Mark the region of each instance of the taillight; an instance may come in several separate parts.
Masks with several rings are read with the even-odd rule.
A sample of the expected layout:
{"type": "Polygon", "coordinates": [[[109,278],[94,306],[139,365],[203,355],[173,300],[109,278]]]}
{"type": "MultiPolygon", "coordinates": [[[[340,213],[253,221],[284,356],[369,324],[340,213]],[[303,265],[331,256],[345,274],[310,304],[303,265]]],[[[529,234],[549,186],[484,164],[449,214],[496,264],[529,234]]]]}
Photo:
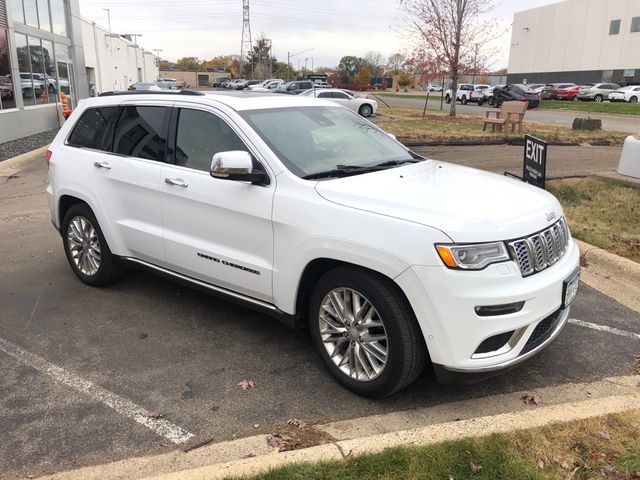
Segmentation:
{"type": "Polygon", "coordinates": [[[520,101],[526,101],[526,97],[522,96],[521,98],[520,96],[520,101]]]}
{"type": "Polygon", "coordinates": [[[47,149],[46,153],[45,160],[47,167],[48,168],[49,168],[50,162],[52,155],[52,151],[49,149],[47,149]]]}

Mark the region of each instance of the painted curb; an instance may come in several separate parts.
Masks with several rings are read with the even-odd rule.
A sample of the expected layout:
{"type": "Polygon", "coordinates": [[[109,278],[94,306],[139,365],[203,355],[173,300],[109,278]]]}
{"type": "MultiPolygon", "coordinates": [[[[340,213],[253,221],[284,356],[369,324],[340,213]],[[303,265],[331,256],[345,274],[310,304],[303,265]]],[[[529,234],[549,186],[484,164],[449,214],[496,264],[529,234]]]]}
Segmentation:
{"type": "Polygon", "coordinates": [[[582,259],[587,263],[582,269],[581,279],[584,283],[617,301],[628,308],[640,313],[640,264],[579,240],[574,239],[579,247],[582,259]]]}
{"type": "Polygon", "coordinates": [[[0,177],[9,177],[18,173],[26,167],[31,162],[38,158],[44,163],[46,151],[48,147],[48,145],[42,147],[20,155],[11,158],[0,162],[0,177]]]}

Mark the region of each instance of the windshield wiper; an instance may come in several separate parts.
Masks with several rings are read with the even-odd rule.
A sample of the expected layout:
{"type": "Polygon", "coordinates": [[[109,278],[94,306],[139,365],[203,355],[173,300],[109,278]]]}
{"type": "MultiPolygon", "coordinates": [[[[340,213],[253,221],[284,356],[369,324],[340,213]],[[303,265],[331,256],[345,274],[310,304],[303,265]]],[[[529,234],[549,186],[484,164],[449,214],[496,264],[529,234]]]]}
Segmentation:
{"type": "Polygon", "coordinates": [[[335,177],[343,177],[383,170],[395,166],[401,165],[407,163],[416,163],[422,160],[407,159],[405,160],[392,160],[383,162],[372,166],[350,165],[337,165],[335,169],[333,169],[304,176],[303,179],[317,179],[335,177]]]}

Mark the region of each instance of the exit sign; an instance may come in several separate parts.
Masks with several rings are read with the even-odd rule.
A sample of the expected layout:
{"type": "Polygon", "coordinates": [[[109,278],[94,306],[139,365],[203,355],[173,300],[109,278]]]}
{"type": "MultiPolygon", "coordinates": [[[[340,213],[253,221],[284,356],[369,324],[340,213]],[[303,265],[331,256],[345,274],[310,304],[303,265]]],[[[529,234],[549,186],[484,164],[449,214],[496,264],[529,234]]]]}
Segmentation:
{"type": "Polygon", "coordinates": [[[543,189],[545,188],[546,170],[547,143],[540,139],[529,135],[525,135],[524,158],[523,175],[522,179],[527,183],[537,186],[543,189]]]}

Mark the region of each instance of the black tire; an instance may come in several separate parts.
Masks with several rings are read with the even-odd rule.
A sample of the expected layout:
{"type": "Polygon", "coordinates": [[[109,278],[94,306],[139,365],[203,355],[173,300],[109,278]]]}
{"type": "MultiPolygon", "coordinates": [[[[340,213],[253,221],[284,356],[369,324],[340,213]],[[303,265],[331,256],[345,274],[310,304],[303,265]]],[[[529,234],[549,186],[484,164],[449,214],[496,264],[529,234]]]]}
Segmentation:
{"type": "Polygon", "coordinates": [[[396,284],[390,279],[366,270],[353,267],[339,267],[323,275],[313,289],[309,305],[309,323],[312,340],[324,364],[339,383],[359,395],[367,397],[379,397],[392,394],[414,381],[427,364],[428,358],[425,342],[412,309],[396,284]],[[377,311],[382,320],[387,337],[388,354],[386,363],[382,371],[376,378],[366,381],[357,380],[345,373],[334,363],[326,349],[320,333],[320,311],[323,300],[328,293],[337,288],[350,288],[363,295],[377,311]]]}
{"type": "Polygon", "coordinates": [[[359,109],[359,114],[364,117],[370,117],[373,113],[373,109],[371,105],[369,104],[363,104],[359,109]]]}
{"type": "Polygon", "coordinates": [[[468,101],[467,97],[463,95],[461,101],[461,102],[463,105],[467,105],[468,101]]]}
{"type": "Polygon", "coordinates": [[[83,203],[78,203],[71,206],[66,213],[61,226],[61,230],[64,250],[69,264],[76,275],[80,280],[89,285],[96,286],[104,286],[114,282],[123,276],[124,271],[110,250],[96,218],[89,206],[83,203]],[[71,242],[69,238],[70,225],[75,218],[85,219],[93,228],[97,236],[100,257],[99,264],[95,273],[89,274],[83,272],[75,262],[71,250],[71,242]]]}
{"type": "Polygon", "coordinates": [[[484,104],[485,100],[483,99],[479,99],[478,102],[478,106],[482,106],[484,104]]]}
{"type": "Polygon", "coordinates": [[[632,96],[631,98],[630,96],[629,103],[634,103],[632,104],[638,103],[638,97],[634,96],[632,96]]]}
{"type": "Polygon", "coordinates": [[[451,102],[451,97],[448,95],[446,95],[445,100],[447,104],[450,104],[451,102]]]}
{"type": "Polygon", "coordinates": [[[602,95],[597,95],[594,97],[594,101],[597,103],[599,103],[603,102],[604,99],[602,95]]]}

